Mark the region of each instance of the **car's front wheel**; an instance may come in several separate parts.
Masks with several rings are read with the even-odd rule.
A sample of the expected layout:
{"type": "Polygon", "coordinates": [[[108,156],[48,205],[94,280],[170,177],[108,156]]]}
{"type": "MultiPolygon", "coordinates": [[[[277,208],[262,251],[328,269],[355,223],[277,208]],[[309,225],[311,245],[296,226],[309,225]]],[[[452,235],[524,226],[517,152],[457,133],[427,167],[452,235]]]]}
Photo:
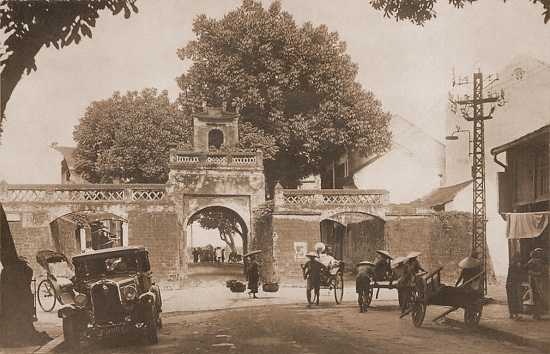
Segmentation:
{"type": "Polygon", "coordinates": [[[81,326],[79,320],[75,317],[68,317],[63,319],[63,333],[65,341],[72,350],[78,349],[80,348],[81,330],[80,331],[81,326]]]}
{"type": "Polygon", "coordinates": [[[150,316],[147,322],[146,328],[146,332],[145,336],[148,343],[151,344],[157,344],[159,341],[161,323],[160,316],[156,309],[157,308],[153,305],[149,308],[150,316]]]}

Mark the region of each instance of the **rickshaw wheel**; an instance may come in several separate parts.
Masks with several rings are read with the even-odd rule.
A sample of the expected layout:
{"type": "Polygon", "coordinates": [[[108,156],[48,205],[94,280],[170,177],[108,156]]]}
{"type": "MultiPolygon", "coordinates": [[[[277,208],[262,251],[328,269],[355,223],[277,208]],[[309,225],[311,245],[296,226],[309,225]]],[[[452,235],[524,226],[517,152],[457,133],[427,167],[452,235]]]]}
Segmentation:
{"type": "Polygon", "coordinates": [[[417,286],[411,290],[411,298],[410,303],[412,307],[411,318],[415,327],[420,327],[424,320],[426,312],[426,306],[423,289],[417,285],[417,286]]]}
{"type": "Polygon", "coordinates": [[[367,306],[370,306],[371,303],[373,298],[374,289],[372,285],[369,288],[367,295],[367,306]]]}
{"type": "Polygon", "coordinates": [[[361,290],[359,295],[360,295],[359,305],[361,310],[361,312],[363,312],[367,311],[370,304],[372,300],[373,289],[369,287],[369,289],[363,289],[361,290]]]}
{"type": "Polygon", "coordinates": [[[339,272],[335,276],[333,282],[334,295],[336,303],[339,304],[342,302],[344,287],[343,274],[339,272]]]}
{"type": "Polygon", "coordinates": [[[469,326],[474,327],[478,325],[480,321],[482,313],[483,305],[479,304],[481,305],[473,305],[467,306],[464,310],[464,320],[465,324],[469,326]]]}
{"type": "Polygon", "coordinates": [[[52,312],[56,304],[57,298],[54,286],[49,279],[45,279],[40,282],[37,291],[37,299],[39,304],[43,311],[48,312],[52,312]]]}
{"type": "Polygon", "coordinates": [[[307,279],[306,286],[306,296],[308,304],[312,304],[317,300],[313,290],[314,290],[312,285],[310,279],[307,279]]]}
{"type": "Polygon", "coordinates": [[[413,306],[413,310],[411,314],[411,316],[413,323],[415,327],[420,327],[422,324],[425,317],[426,310],[426,306],[424,303],[420,301],[416,301],[412,306],[413,306]]]}

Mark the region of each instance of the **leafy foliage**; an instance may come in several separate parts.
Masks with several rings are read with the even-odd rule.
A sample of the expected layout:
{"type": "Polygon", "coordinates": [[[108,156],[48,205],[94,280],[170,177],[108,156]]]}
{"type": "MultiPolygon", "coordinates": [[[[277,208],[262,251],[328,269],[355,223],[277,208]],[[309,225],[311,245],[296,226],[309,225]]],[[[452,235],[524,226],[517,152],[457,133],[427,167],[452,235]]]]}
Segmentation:
{"type": "MultiPolygon", "coordinates": [[[[398,20],[407,20],[419,25],[421,25],[437,16],[434,7],[438,0],[369,0],[374,9],[383,11],[385,17],[392,17],[398,20]]],[[[544,10],[544,22],[547,23],[550,19],[550,0],[530,0],[534,4],[542,3],[544,10]]],[[[465,4],[475,2],[478,0],[448,0],[449,4],[457,8],[463,8],[465,4]]]]}
{"type": "Polygon", "coordinates": [[[30,1],[4,0],[0,3],[0,29],[8,36],[3,44],[5,52],[0,57],[0,64],[2,68],[1,78],[2,84],[0,97],[1,105],[0,126],[3,119],[6,105],[14,89],[25,71],[29,74],[32,70],[36,70],[35,56],[44,45],[48,47],[52,44],[57,50],[73,43],[78,44],[83,37],[92,37],[92,28],[96,26],[96,21],[99,17],[99,11],[107,9],[114,15],[123,13],[125,18],[129,18],[132,12],[138,12],[136,5],[136,0],[82,0],[76,1],[54,0],[30,1]]]}
{"type": "Polygon", "coordinates": [[[165,183],[169,172],[168,164],[170,147],[184,141],[189,141],[191,130],[190,122],[177,107],[176,103],[170,102],[166,90],[159,94],[155,89],[146,89],[141,92],[129,92],[122,97],[117,91],[110,99],[92,102],[74,130],[74,139],[77,143],[75,158],[77,170],[87,181],[109,183],[116,179],[130,183],[165,183]]]}
{"type": "Polygon", "coordinates": [[[390,115],[384,112],[380,103],[371,92],[365,91],[356,81],[357,67],[346,52],[346,47],[335,32],[330,32],[325,25],[315,26],[309,22],[299,27],[290,14],[281,10],[280,2],[274,2],[265,10],[259,1],[245,0],[240,7],[228,13],[219,20],[200,15],[195,19],[193,29],[197,38],[178,51],[181,60],[190,59],[193,63],[189,70],[177,80],[182,91],[179,99],[185,110],[199,109],[204,99],[213,105],[227,102],[241,113],[241,147],[263,149],[267,180],[271,188],[279,180],[285,185],[295,184],[298,179],[312,173],[318,173],[323,166],[349,148],[367,154],[383,152],[391,143],[388,127],[390,115]]]}

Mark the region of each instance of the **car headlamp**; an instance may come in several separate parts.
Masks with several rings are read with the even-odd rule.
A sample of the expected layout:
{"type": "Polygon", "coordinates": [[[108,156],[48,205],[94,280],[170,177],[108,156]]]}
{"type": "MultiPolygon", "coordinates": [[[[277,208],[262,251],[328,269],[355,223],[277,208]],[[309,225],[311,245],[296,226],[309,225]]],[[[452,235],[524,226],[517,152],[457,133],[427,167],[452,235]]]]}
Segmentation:
{"type": "Polygon", "coordinates": [[[76,295],[74,301],[77,306],[84,307],[87,305],[88,301],[88,296],[84,294],[80,294],[80,293],[76,295]]]}
{"type": "Polygon", "coordinates": [[[126,301],[131,301],[135,299],[137,295],[137,289],[132,285],[128,286],[127,286],[122,289],[123,296],[126,301]]]}

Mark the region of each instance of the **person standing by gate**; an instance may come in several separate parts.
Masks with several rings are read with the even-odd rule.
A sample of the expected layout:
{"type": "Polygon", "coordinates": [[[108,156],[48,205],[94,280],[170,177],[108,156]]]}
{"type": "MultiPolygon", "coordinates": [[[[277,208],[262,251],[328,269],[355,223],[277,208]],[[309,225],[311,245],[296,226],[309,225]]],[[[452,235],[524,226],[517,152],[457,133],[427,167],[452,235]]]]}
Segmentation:
{"type": "Polygon", "coordinates": [[[521,288],[521,280],[523,271],[521,261],[520,255],[514,255],[510,260],[506,282],[507,304],[508,302],[509,315],[510,319],[518,319],[520,318],[519,314],[521,313],[522,303],[521,288]]]}
{"type": "Polygon", "coordinates": [[[257,251],[252,251],[244,255],[246,264],[246,274],[248,283],[249,295],[256,299],[257,298],[256,294],[258,293],[260,277],[260,273],[259,264],[256,259],[256,255],[262,252],[259,250],[255,250],[257,251]]]}
{"type": "Polygon", "coordinates": [[[531,252],[529,260],[526,267],[528,271],[529,279],[529,284],[534,304],[534,310],[533,317],[535,320],[539,320],[545,306],[544,301],[545,301],[544,288],[545,270],[546,266],[544,260],[544,250],[541,248],[536,248],[531,252]]]}

